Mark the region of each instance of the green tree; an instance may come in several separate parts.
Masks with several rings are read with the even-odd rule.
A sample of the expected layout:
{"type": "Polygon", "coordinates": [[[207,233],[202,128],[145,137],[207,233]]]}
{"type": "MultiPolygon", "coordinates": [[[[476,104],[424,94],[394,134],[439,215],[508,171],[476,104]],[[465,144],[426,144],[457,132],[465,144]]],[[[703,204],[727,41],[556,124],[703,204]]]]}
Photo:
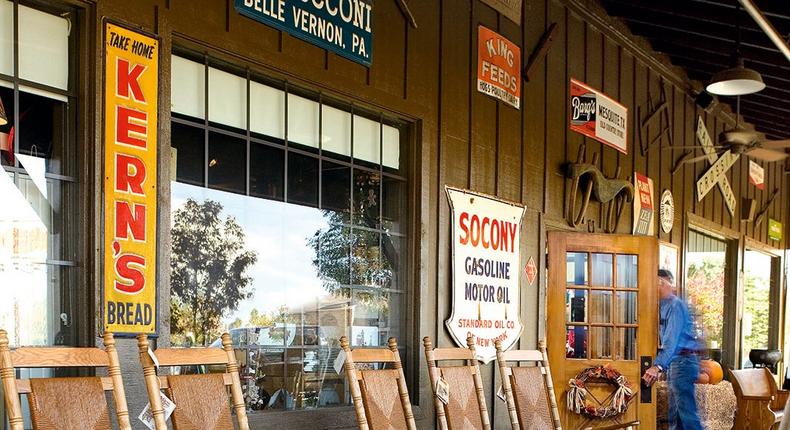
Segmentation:
{"type": "Polygon", "coordinates": [[[245,233],[233,217],[228,216],[222,219],[221,215],[223,208],[220,203],[207,199],[201,204],[190,198],[173,215],[171,254],[171,331],[177,335],[185,336],[191,333],[195,343],[205,345],[211,342],[219,333],[223,316],[237,308],[240,301],[250,297],[249,286],[253,280],[245,273],[257,260],[257,253],[245,249],[245,233]]]}
{"type": "Polygon", "coordinates": [[[707,342],[716,341],[721,348],[722,342],[722,337],[724,306],[724,259],[707,258],[699,263],[693,263],[689,265],[686,280],[686,291],[695,312],[697,318],[701,318],[707,342]]]}
{"type": "Polygon", "coordinates": [[[767,278],[753,275],[747,272],[744,281],[744,317],[751,314],[751,330],[745,334],[744,339],[743,353],[746,354],[753,348],[768,348],[768,341],[770,297],[770,284],[767,278]]]}
{"type": "Polygon", "coordinates": [[[243,322],[240,318],[236,318],[229,326],[228,328],[231,329],[240,328],[241,326],[242,328],[243,322]]]}

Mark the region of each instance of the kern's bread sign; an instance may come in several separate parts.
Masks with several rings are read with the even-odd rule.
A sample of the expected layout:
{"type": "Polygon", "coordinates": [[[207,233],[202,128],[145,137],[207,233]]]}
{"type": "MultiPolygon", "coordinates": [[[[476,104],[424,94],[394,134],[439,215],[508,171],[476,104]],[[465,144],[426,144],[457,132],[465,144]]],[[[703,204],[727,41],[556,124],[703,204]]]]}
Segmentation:
{"type": "Polygon", "coordinates": [[[602,142],[625,154],[627,153],[627,143],[628,115],[627,108],[598,91],[575,79],[570,79],[570,129],[602,142]]]}
{"type": "Polygon", "coordinates": [[[105,27],[104,51],[105,55],[104,216],[104,293],[102,314],[104,323],[104,330],[120,334],[155,333],[157,325],[156,304],[157,129],[159,45],[157,39],[108,23],[105,27]]]}
{"type": "Polygon", "coordinates": [[[445,324],[459,347],[466,347],[466,340],[469,335],[475,336],[477,358],[487,363],[496,357],[495,341],[500,340],[504,349],[509,349],[519,338],[522,328],[520,317],[520,275],[521,271],[520,244],[520,227],[525,208],[521,205],[500,200],[496,198],[469,191],[446,187],[452,211],[452,251],[452,285],[452,314],[445,324]]]}

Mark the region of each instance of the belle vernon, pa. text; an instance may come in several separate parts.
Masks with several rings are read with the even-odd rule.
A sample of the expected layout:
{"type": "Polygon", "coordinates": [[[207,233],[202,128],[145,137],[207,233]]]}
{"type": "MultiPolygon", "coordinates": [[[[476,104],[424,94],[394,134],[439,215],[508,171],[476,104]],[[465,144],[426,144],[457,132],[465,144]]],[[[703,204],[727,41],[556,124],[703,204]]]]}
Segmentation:
{"type": "MultiPolygon", "coordinates": [[[[117,276],[113,288],[128,295],[137,294],[144,289],[146,281],[144,271],[147,265],[146,256],[124,251],[120,242],[125,241],[145,242],[150,239],[146,227],[146,218],[156,214],[150,214],[147,205],[119,199],[115,201],[115,228],[112,253],[116,256],[114,269],[117,276]]],[[[117,105],[115,112],[116,133],[115,143],[135,150],[148,151],[148,112],[117,105]]],[[[139,196],[145,196],[147,189],[144,185],[148,173],[144,161],[135,155],[118,153],[115,158],[115,169],[114,192],[139,196]]],[[[146,70],[144,65],[131,63],[127,60],[118,58],[115,96],[144,104],[148,102],[139,79],[146,70]]],[[[153,310],[151,304],[114,301],[107,301],[106,318],[108,324],[147,325],[152,324],[153,310]]],[[[143,42],[111,32],[108,42],[111,46],[151,60],[155,54],[154,47],[143,42]]]]}
{"type": "MultiPolygon", "coordinates": [[[[464,263],[466,274],[481,278],[481,283],[465,282],[464,293],[464,300],[481,303],[493,303],[510,304],[509,286],[494,285],[497,279],[507,280],[511,279],[511,262],[467,256],[464,263]]],[[[511,222],[484,217],[482,219],[476,214],[471,215],[467,212],[462,212],[459,219],[461,236],[459,240],[461,245],[493,251],[515,253],[517,225],[511,222]]],[[[460,318],[457,327],[466,329],[481,328],[503,329],[502,334],[490,339],[476,337],[476,344],[489,347],[497,340],[503,340],[507,338],[507,329],[514,329],[514,320],[497,320],[460,318]]],[[[472,335],[470,331],[467,336],[472,335]]]]}
{"type": "MultiPolygon", "coordinates": [[[[347,49],[346,43],[343,36],[343,28],[303,9],[293,6],[291,11],[287,11],[285,6],[286,0],[244,0],[244,5],[286,24],[285,13],[292,13],[294,27],[303,32],[319,38],[342,49],[347,49]]],[[[304,3],[312,2],[313,6],[318,10],[324,9],[331,16],[340,16],[341,20],[367,33],[371,33],[371,4],[361,0],[300,0],[304,3]]],[[[365,39],[352,32],[351,47],[353,52],[365,58],[369,57],[368,51],[370,47],[365,46],[365,39]]]]}

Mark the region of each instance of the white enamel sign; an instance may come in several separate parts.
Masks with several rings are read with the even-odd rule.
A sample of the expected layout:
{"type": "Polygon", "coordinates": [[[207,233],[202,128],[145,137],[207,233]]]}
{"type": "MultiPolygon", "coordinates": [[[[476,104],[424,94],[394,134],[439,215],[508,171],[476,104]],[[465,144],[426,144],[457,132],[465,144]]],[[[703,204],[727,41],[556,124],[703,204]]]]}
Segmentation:
{"type": "Polygon", "coordinates": [[[495,341],[500,340],[505,351],[513,346],[520,336],[523,327],[520,318],[520,225],[525,210],[524,206],[473,192],[445,187],[452,210],[452,231],[453,269],[452,284],[453,304],[451,317],[446,321],[446,325],[456,343],[463,348],[467,346],[466,339],[470,335],[475,336],[477,359],[487,363],[496,358],[495,341]]]}

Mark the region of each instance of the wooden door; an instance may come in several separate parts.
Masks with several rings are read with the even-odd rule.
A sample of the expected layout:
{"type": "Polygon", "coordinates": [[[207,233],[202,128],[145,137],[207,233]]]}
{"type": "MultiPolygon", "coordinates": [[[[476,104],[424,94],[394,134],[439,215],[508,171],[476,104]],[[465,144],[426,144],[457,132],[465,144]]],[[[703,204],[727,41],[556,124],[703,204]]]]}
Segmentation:
{"type": "MultiPolygon", "coordinates": [[[[655,429],[655,389],[648,389],[648,393],[641,393],[641,366],[644,356],[650,364],[656,353],[658,333],[658,293],[656,288],[657,256],[657,240],[649,237],[550,232],[548,238],[547,340],[550,365],[564,430],[570,430],[640,420],[639,429],[655,429]],[[566,396],[567,383],[585,368],[608,363],[626,377],[637,394],[626,413],[614,419],[589,419],[568,410],[566,396]]],[[[589,384],[588,402],[594,403],[593,396],[607,406],[611,401],[603,401],[615,390],[606,384],[589,384]]]]}

